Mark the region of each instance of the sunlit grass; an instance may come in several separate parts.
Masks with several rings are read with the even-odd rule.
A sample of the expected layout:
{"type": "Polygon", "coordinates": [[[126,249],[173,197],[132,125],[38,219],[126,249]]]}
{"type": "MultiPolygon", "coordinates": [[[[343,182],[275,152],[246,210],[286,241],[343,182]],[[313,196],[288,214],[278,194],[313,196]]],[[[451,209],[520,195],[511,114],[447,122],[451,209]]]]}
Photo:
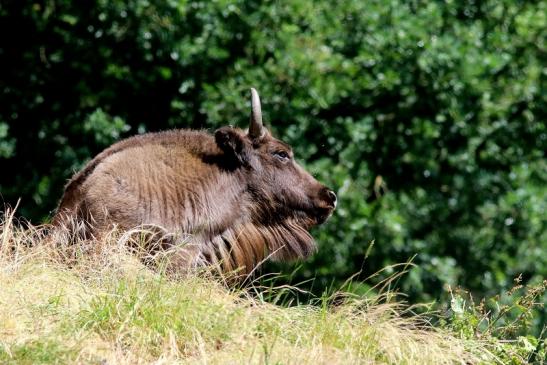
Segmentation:
{"type": "Polygon", "coordinates": [[[288,307],[265,302],[258,293],[285,289],[268,289],[250,285],[244,288],[228,288],[222,281],[204,273],[175,278],[162,274],[161,265],[153,269],[142,264],[136,255],[129,252],[123,239],[114,234],[101,242],[77,242],[69,244],[44,238],[44,228],[29,227],[21,228],[7,212],[0,223],[0,363],[12,364],[87,363],[128,364],[147,363],[262,364],[467,364],[496,362],[486,345],[477,340],[462,340],[429,325],[425,316],[414,315],[402,305],[384,296],[362,298],[346,295],[342,301],[317,300],[318,305],[299,305],[288,307]]]}

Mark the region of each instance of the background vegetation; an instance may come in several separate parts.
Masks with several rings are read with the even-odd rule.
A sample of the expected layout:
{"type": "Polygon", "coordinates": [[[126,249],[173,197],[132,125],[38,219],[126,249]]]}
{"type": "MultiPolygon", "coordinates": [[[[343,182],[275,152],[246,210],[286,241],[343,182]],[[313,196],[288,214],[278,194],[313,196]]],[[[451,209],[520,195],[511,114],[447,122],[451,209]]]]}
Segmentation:
{"type": "MultiPolygon", "coordinates": [[[[312,289],[318,291],[359,271],[364,278],[389,264],[412,260],[417,266],[397,283],[412,301],[435,300],[447,295],[448,286],[462,286],[478,297],[503,293],[520,273],[524,284],[539,282],[547,276],[547,126],[546,60],[547,8],[546,1],[382,1],[261,1],[109,0],[81,1],[57,0],[43,1],[8,0],[0,4],[0,191],[5,202],[14,205],[21,196],[19,213],[37,223],[47,218],[60,197],[65,180],[95,154],[119,138],[133,134],[170,128],[216,128],[225,124],[244,125],[248,119],[248,88],[255,85],[262,95],[266,121],[278,136],[292,144],[299,159],[322,181],[336,190],[341,200],[334,218],[314,232],[320,246],[319,253],[303,265],[293,280],[315,278],[312,289]]],[[[544,310],[535,320],[538,333],[546,317],[544,310]]]]}

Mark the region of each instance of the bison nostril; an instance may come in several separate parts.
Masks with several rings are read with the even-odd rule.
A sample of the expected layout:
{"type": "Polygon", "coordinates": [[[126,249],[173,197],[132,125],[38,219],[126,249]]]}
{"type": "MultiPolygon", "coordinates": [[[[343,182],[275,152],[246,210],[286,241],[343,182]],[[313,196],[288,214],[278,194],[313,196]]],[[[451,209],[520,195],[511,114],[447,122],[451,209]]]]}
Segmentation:
{"type": "Polygon", "coordinates": [[[335,193],[331,190],[327,190],[327,194],[331,201],[334,206],[336,206],[337,201],[337,197],[335,193]]]}

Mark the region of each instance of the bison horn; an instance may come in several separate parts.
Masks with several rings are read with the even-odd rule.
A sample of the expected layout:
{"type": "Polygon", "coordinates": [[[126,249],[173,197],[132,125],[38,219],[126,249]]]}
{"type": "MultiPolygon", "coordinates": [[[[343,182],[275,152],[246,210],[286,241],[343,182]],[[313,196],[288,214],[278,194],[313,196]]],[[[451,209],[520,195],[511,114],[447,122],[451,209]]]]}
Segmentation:
{"type": "Polygon", "coordinates": [[[249,136],[253,139],[258,139],[263,137],[265,133],[262,121],[262,116],[260,99],[257,91],[253,88],[251,88],[251,114],[249,130],[249,136]]]}

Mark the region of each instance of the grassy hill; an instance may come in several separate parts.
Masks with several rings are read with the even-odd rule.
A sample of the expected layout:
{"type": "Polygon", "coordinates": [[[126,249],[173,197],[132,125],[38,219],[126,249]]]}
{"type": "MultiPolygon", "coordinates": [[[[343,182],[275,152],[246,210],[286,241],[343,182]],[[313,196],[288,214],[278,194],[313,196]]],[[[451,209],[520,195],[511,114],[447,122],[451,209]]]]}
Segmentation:
{"type": "Polygon", "coordinates": [[[0,224],[0,363],[5,364],[166,364],[177,363],[220,364],[455,364],[504,363],[496,353],[497,344],[490,339],[461,336],[447,329],[434,328],[427,320],[428,315],[415,315],[409,307],[395,301],[390,293],[366,298],[338,293],[336,301],[325,298],[313,304],[287,306],[274,304],[263,299],[297,288],[264,288],[252,283],[236,290],[205,273],[198,273],[177,278],[169,277],[144,265],[137,255],[129,252],[124,236],[114,235],[100,242],[79,242],[69,245],[45,239],[43,228],[15,225],[11,213],[6,213],[0,224]]]}

